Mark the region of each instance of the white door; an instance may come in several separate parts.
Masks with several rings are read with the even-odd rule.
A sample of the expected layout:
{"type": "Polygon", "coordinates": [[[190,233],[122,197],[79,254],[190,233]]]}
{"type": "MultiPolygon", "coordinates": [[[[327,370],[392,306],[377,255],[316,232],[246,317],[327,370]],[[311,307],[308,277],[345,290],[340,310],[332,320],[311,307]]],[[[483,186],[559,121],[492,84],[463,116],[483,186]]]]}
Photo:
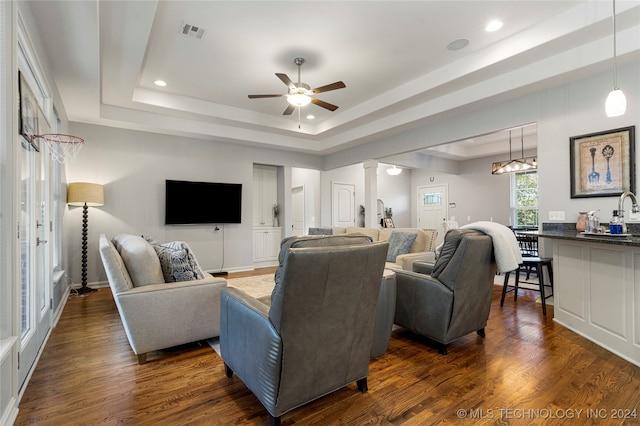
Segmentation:
{"type": "Polygon", "coordinates": [[[418,187],[418,198],[417,202],[418,210],[418,228],[436,229],[438,233],[435,244],[438,245],[443,241],[444,235],[444,229],[442,225],[448,218],[448,185],[430,185],[428,186],[422,186],[418,187]]]}
{"type": "Polygon", "coordinates": [[[349,184],[332,183],[332,225],[339,227],[355,227],[355,185],[349,184]]]}
{"type": "Polygon", "coordinates": [[[305,228],[306,230],[305,221],[305,195],[303,186],[299,186],[291,189],[291,193],[293,222],[292,223],[292,235],[305,235],[305,228]]]}
{"type": "Polygon", "coordinates": [[[50,244],[49,206],[48,197],[50,192],[48,185],[48,156],[45,152],[46,146],[42,145],[39,152],[23,137],[19,136],[22,142],[21,153],[21,189],[19,234],[20,238],[21,300],[21,338],[18,374],[19,386],[22,387],[35,361],[38,351],[50,329],[51,321],[51,301],[50,244]]]}

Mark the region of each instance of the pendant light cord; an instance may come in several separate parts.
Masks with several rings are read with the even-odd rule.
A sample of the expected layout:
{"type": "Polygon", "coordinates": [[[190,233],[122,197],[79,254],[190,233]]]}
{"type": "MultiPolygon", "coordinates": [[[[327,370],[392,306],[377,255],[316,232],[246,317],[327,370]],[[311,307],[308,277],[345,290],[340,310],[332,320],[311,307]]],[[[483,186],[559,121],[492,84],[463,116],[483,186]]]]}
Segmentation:
{"type": "Polygon", "coordinates": [[[613,0],[613,20],[612,18],[613,26],[613,54],[614,76],[614,90],[618,90],[617,79],[617,64],[616,31],[616,13],[615,0],[613,0]]]}

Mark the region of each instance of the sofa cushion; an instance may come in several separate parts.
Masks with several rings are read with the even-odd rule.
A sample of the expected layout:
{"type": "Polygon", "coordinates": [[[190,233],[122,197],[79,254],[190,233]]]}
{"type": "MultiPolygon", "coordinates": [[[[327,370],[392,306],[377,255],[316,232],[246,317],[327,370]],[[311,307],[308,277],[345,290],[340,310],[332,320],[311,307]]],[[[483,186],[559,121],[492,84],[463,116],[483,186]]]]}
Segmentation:
{"type": "Polygon", "coordinates": [[[148,240],[156,252],[160,262],[165,283],[166,282],[177,282],[201,279],[206,277],[187,243],[183,241],[175,241],[161,244],[153,240],[148,240]]]}
{"type": "Polygon", "coordinates": [[[159,259],[153,247],[143,238],[139,236],[130,234],[120,234],[112,240],[124,263],[134,286],[137,287],[154,284],[163,283],[164,279],[159,259]]]}
{"type": "Polygon", "coordinates": [[[369,236],[374,242],[379,241],[379,230],[376,228],[367,228],[353,227],[350,227],[346,228],[346,233],[349,234],[359,234],[369,236]]]}
{"type": "Polygon", "coordinates": [[[416,238],[416,233],[396,231],[393,231],[390,236],[388,240],[389,247],[387,255],[387,262],[395,262],[398,255],[408,253],[416,238]]]}

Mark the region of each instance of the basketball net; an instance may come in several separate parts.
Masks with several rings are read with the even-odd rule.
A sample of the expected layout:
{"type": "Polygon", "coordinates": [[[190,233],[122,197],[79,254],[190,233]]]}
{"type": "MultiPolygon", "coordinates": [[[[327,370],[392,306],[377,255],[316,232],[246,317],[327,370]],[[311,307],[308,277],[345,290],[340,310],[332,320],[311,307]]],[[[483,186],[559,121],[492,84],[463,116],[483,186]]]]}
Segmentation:
{"type": "Polygon", "coordinates": [[[49,148],[50,154],[54,160],[60,163],[69,162],[74,162],[78,154],[84,143],[84,139],[76,136],[64,134],[44,134],[42,135],[35,135],[32,137],[43,139],[49,148]]]}

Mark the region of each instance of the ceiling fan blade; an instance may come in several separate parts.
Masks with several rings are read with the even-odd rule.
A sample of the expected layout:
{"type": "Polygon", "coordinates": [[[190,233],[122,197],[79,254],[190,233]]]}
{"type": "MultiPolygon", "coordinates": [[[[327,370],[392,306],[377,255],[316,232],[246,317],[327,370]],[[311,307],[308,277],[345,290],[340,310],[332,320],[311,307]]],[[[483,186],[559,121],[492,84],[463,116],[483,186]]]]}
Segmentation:
{"type": "Polygon", "coordinates": [[[286,74],[280,73],[276,73],[276,76],[283,81],[285,85],[286,85],[291,89],[295,89],[295,85],[289,78],[286,74]]]}
{"type": "Polygon", "coordinates": [[[341,81],[337,81],[339,82],[334,82],[334,83],[319,87],[312,90],[313,93],[320,93],[338,89],[344,88],[347,86],[341,81]]]}
{"type": "Polygon", "coordinates": [[[289,104],[283,113],[283,115],[291,115],[295,109],[295,106],[289,104]]]}
{"type": "Polygon", "coordinates": [[[336,111],[334,110],[338,109],[338,106],[325,102],[315,98],[311,98],[312,103],[329,110],[332,111],[336,111]]]}
{"type": "Polygon", "coordinates": [[[282,97],[286,95],[282,94],[265,94],[263,95],[248,95],[248,98],[252,99],[263,98],[269,98],[282,97]]]}

